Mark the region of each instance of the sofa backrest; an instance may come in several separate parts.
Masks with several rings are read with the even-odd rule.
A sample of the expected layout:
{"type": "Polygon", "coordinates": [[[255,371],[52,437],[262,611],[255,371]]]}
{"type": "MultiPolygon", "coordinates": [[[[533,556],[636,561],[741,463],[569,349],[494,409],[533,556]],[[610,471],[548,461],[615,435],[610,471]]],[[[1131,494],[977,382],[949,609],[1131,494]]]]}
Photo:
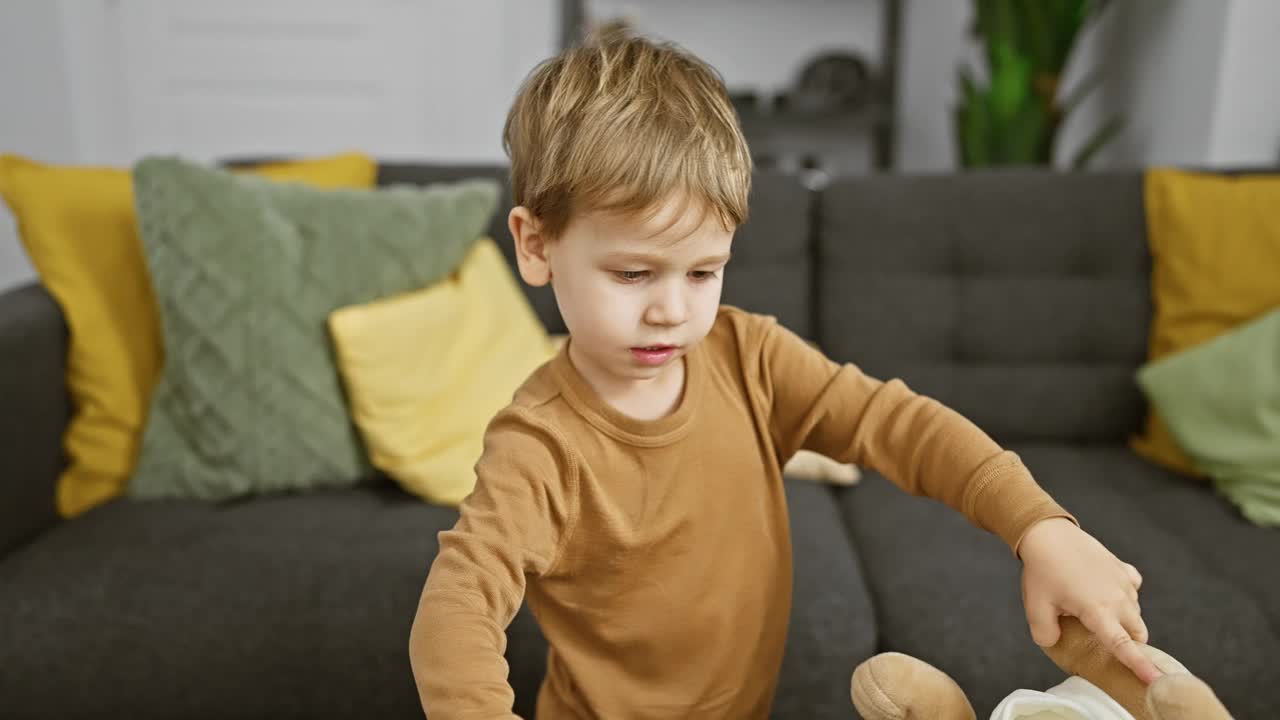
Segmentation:
{"type": "MultiPolygon", "coordinates": [[[[807,338],[813,334],[812,309],[811,224],[814,196],[795,176],[762,170],[753,177],[750,218],[736,235],[733,248],[734,258],[727,274],[722,301],[754,311],[776,315],[781,322],[807,338]]],[[[380,164],[379,184],[408,183],[421,184],[473,177],[491,177],[501,181],[502,194],[488,233],[496,240],[514,269],[514,245],[507,228],[507,214],[512,204],[506,168],[498,166],[448,166],[400,163],[380,164]]],[[[532,288],[521,284],[540,318],[551,332],[560,333],[565,330],[550,287],[532,288]]]]}
{"type": "MultiPolygon", "coordinates": [[[[794,176],[770,171],[756,172],[749,221],[736,235],[723,301],[778,317],[783,324],[818,343],[834,360],[855,363],[878,378],[902,377],[916,391],[935,397],[978,423],[1001,442],[1119,442],[1138,429],[1146,408],[1133,376],[1145,357],[1150,312],[1149,267],[1140,172],[1075,174],[1023,170],[923,176],[883,175],[839,178],[821,191],[811,191],[794,176]]],[[[512,204],[506,168],[493,165],[451,166],[385,162],[380,169],[379,183],[425,183],[481,176],[499,179],[504,190],[489,231],[514,267],[514,247],[505,222],[512,204]]],[[[550,332],[565,331],[551,289],[521,286],[550,332]]]]}
{"type": "Polygon", "coordinates": [[[1150,261],[1147,247],[1140,172],[1072,174],[1024,170],[937,176],[885,176],[846,178],[832,183],[821,194],[818,207],[816,336],[823,349],[836,360],[853,362],[877,377],[901,377],[909,386],[960,411],[1001,442],[1116,442],[1138,429],[1145,408],[1133,374],[1145,358],[1150,314],[1150,261]]]}

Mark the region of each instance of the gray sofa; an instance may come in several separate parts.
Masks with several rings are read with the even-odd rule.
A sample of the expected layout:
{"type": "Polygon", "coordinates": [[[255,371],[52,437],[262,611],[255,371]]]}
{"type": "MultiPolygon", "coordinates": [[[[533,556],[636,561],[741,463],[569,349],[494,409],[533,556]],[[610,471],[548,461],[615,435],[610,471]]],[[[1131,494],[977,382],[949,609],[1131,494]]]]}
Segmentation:
{"type": "MultiPolygon", "coordinates": [[[[1076,175],[1021,171],[933,177],[887,176],[840,179],[814,190],[791,176],[763,173],[756,179],[750,223],[739,232],[724,301],[772,314],[840,359],[882,377],[897,376],[969,416],[1023,458],[1042,484],[1107,545],[1146,574],[1142,606],[1154,640],[1209,680],[1240,719],[1280,716],[1280,534],[1251,526],[1204,485],[1151,467],[1126,450],[1125,438],[1139,427],[1145,408],[1132,376],[1144,357],[1150,304],[1140,173],[1076,175]]],[[[55,519],[52,502],[69,402],[63,382],[67,335],[57,304],[35,284],[0,297],[0,718],[420,718],[407,658],[408,627],[441,530],[451,527],[456,513],[413,500],[384,479],[372,478],[358,489],[226,503],[113,501],[69,522],[55,519]]],[[[856,717],[848,696],[850,670],[875,652],[895,649],[929,660],[957,678],[984,717],[1012,688],[1049,688],[1062,676],[1031,642],[1020,605],[1019,566],[1001,543],[935,502],[906,496],[873,472],[856,488],[839,489],[788,480],[797,574],[789,641],[775,707],[776,718],[839,719],[856,717]]],[[[508,658],[519,712],[530,717],[546,646],[524,610],[509,630],[508,658]]],[[[419,182],[503,172],[497,168],[385,165],[382,182],[419,182]]],[[[529,295],[551,330],[563,329],[547,291],[529,295]]],[[[511,251],[503,216],[491,230],[511,251]]]]}

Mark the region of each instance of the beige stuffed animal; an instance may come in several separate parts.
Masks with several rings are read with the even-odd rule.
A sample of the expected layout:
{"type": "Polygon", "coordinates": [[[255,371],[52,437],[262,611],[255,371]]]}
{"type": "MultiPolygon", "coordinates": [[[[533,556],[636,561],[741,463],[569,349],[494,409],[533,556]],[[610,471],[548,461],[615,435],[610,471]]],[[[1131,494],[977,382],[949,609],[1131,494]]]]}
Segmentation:
{"type": "MultiPolygon", "coordinates": [[[[1231,716],[1209,687],[1166,653],[1147,645],[1140,647],[1164,675],[1147,687],[1096,640],[1076,618],[1062,617],[1060,642],[1043,650],[1068,675],[1086,680],[1121,706],[1137,720],[1231,720],[1231,716]]],[[[976,714],[961,688],[945,673],[918,659],[899,653],[882,653],[857,666],[852,679],[853,704],[865,720],[975,720],[976,714]]],[[[1026,715],[1002,715],[1013,718],[1061,718],[1088,717],[1072,713],[1054,714],[1034,712],[1026,715]]],[[[998,707],[995,717],[1002,716],[998,707]]]]}
{"type": "Polygon", "coordinates": [[[785,463],[784,474],[789,477],[841,486],[852,486],[860,480],[860,470],[854,465],[839,462],[820,454],[806,450],[800,450],[785,463]]]}

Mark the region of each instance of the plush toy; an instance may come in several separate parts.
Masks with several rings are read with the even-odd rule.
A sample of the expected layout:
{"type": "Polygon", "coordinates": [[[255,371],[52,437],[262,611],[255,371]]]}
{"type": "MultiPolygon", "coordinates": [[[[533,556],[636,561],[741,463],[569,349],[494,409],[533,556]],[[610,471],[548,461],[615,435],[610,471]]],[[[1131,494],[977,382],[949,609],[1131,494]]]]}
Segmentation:
{"type": "MultiPolygon", "coordinates": [[[[1129,715],[1137,720],[1231,720],[1231,716],[1210,688],[1169,655],[1147,644],[1140,647],[1163,674],[1148,687],[1098,643],[1096,637],[1074,618],[1062,617],[1060,642],[1043,650],[1070,678],[1046,692],[1019,690],[1007,697],[994,711],[990,720],[1128,720],[1129,715]]],[[[853,704],[865,720],[975,720],[976,714],[961,688],[946,674],[921,660],[902,654],[889,652],[877,655],[856,667],[852,681],[853,704]]]]}
{"type": "Polygon", "coordinates": [[[860,471],[855,465],[842,463],[812,451],[800,450],[785,465],[784,474],[790,477],[841,486],[852,486],[860,480],[860,471]]]}

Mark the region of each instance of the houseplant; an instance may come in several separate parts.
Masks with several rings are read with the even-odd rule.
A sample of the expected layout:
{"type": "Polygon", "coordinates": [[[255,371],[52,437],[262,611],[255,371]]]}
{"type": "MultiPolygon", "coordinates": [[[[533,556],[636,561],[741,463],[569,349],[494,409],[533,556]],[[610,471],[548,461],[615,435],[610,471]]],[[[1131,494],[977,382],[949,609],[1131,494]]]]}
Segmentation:
{"type": "MultiPolygon", "coordinates": [[[[998,165],[1055,165],[1060,158],[1056,140],[1066,117],[1097,84],[1103,75],[1095,68],[1066,97],[1060,97],[1061,79],[1083,29],[1107,7],[1109,0],[974,0],[975,12],[973,34],[981,41],[988,72],[985,84],[966,66],[959,67],[960,97],[953,116],[961,166],[968,168],[998,165]]],[[[1081,169],[1122,127],[1121,117],[1113,114],[1073,155],[1069,165],[1081,169]]]]}

